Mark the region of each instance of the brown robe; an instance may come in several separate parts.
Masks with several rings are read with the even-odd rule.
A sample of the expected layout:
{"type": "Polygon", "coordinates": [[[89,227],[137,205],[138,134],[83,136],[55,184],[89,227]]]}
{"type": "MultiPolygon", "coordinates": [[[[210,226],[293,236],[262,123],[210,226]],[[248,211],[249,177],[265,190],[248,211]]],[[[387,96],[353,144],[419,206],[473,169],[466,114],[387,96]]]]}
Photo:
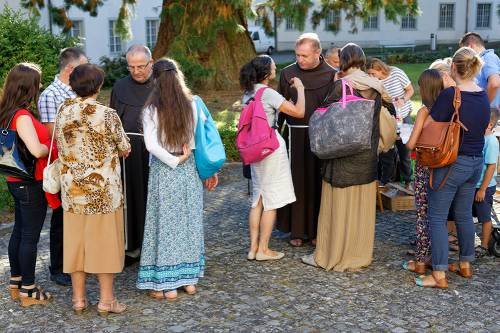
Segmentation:
{"type": "MultiPolygon", "coordinates": [[[[287,145],[290,159],[293,182],[297,201],[278,210],[277,225],[279,230],[283,232],[291,232],[291,239],[312,239],[316,238],[318,216],[321,198],[321,187],[320,160],[311,152],[308,128],[291,128],[287,125],[282,133],[287,145]]],[[[305,116],[302,120],[282,114],[281,120],[291,125],[307,125],[312,114],[318,107],[323,105],[328,94],[331,90],[334,82],[335,70],[331,67],[321,58],[320,63],[316,68],[308,70],[301,69],[297,63],[292,64],[282,70],[278,90],[287,100],[297,101],[297,91],[290,87],[290,80],[294,77],[301,79],[305,88],[305,116]]]]}

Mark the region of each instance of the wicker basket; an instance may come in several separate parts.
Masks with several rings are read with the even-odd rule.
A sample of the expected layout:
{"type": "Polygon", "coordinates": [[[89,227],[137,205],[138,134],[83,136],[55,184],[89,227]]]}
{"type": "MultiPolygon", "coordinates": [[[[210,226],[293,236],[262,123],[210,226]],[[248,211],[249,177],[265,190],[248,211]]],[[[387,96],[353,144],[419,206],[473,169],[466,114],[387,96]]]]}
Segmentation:
{"type": "Polygon", "coordinates": [[[380,189],[382,200],[384,207],[392,211],[400,211],[415,210],[414,195],[411,195],[412,192],[405,189],[400,186],[401,185],[391,183],[380,189]]]}

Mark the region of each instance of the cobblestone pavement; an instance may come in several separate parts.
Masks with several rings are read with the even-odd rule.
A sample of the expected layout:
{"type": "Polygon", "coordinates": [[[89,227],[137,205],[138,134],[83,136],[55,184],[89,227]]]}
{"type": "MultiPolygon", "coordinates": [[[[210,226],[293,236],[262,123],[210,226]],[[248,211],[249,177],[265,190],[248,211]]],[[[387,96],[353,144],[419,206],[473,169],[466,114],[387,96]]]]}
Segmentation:
{"type": "Polygon", "coordinates": [[[193,297],[181,293],[177,302],[155,301],[135,288],[137,264],[129,267],[117,277],[116,286],[118,298],[129,306],[125,315],[111,315],[106,319],[98,316],[95,306],[98,300],[96,279],[92,278],[88,281],[89,298],[92,304],[91,310],[79,317],[71,312],[71,289],[54,285],[48,279],[48,222],[42,231],[37,267],[37,281],[55,296],[51,304],[23,309],[9,298],[7,287],[9,268],[7,254],[8,233],[0,231],[0,269],[4,279],[0,289],[0,331],[15,332],[27,331],[36,332],[244,332],[339,332],[383,331],[388,332],[500,332],[500,260],[491,258],[483,259],[474,265],[474,277],[469,281],[450,273],[450,288],[446,290],[420,289],[412,283],[414,275],[399,268],[414,234],[414,212],[400,213],[385,212],[377,215],[376,239],[373,264],[363,271],[354,273],[334,273],[303,265],[299,257],[312,251],[310,244],[298,249],[289,247],[285,240],[272,239],[272,247],[285,252],[287,257],[277,262],[250,262],[245,259],[248,244],[246,220],[249,204],[246,181],[239,176],[241,169],[237,167],[227,172],[224,180],[216,192],[206,194],[205,226],[207,262],[206,277],[200,280],[199,292],[193,297]]]}

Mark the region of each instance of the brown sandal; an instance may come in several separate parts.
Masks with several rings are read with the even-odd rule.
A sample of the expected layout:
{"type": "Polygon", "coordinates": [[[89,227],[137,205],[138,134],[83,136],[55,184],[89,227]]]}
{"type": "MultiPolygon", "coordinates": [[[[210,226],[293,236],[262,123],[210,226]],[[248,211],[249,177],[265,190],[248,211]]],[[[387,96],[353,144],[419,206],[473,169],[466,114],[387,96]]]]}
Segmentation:
{"type": "Polygon", "coordinates": [[[469,267],[461,267],[460,263],[453,263],[448,265],[448,269],[450,272],[454,272],[461,276],[465,278],[472,278],[473,274],[473,271],[472,266],[469,265],[469,267]]]}
{"type": "Polygon", "coordinates": [[[20,296],[20,290],[22,285],[22,281],[20,280],[15,280],[11,279],[9,282],[9,289],[10,295],[12,300],[19,300],[20,296]]]}
{"type": "Polygon", "coordinates": [[[33,288],[28,289],[24,288],[21,288],[19,298],[21,302],[21,306],[26,307],[32,306],[37,304],[44,305],[53,298],[50,293],[46,292],[41,288],[37,286],[33,288]],[[26,295],[21,294],[27,294],[26,295]]]}
{"type": "Polygon", "coordinates": [[[99,315],[103,317],[107,317],[110,313],[120,314],[124,312],[127,308],[125,304],[121,303],[118,302],[116,298],[109,302],[107,301],[100,301],[98,304],[97,308],[99,315]]]}
{"type": "Polygon", "coordinates": [[[157,294],[155,291],[151,291],[149,294],[149,296],[155,299],[160,300],[174,301],[177,299],[178,293],[177,295],[177,290],[163,290],[162,289],[161,294],[157,294]]]}

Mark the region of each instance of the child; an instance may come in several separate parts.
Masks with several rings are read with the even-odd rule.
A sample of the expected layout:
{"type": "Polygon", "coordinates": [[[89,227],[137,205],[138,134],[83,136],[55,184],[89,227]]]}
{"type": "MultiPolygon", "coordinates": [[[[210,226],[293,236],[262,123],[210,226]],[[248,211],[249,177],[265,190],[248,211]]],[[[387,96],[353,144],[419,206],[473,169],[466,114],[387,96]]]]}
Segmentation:
{"type": "MultiPolygon", "coordinates": [[[[372,76],[378,79],[382,82],[393,102],[399,122],[410,124],[412,123],[411,115],[412,111],[412,105],[410,99],[414,95],[414,90],[410,80],[404,71],[393,66],[389,66],[379,59],[375,58],[371,58],[367,63],[367,73],[372,76]]],[[[392,175],[395,170],[394,164],[396,152],[399,157],[398,169],[401,177],[407,187],[411,189],[411,180],[412,176],[411,163],[409,152],[401,140],[399,139],[395,141],[396,150],[391,150],[386,153],[380,154],[379,159],[381,164],[382,172],[381,182],[385,183],[392,180],[392,175]]]]}
{"type": "Polygon", "coordinates": [[[482,223],[482,230],[481,245],[476,248],[476,257],[480,258],[488,255],[488,244],[490,240],[492,229],[491,213],[493,200],[493,196],[496,191],[497,162],[499,155],[499,143],[497,139],[493,134],[493,131],[499,118],[500,111],[496,108],[491,108],[490,121],[485,133],[485,142],[483,150],[484,164],[480,180],[476,186],[475,199],[473,205],[473,214],[477,217],[479,222],[482,223]]]}
{"type": "MultiPolygon", "coordinates": [[[[414,187],[416,212],[417,216],[416,223],[416,242],[415,261],[406,261],[402,264],[404,269],[421,274],[425,273],[426,268],[430,265],[430,244],[429,223],[427,217],[427,187],[429,180],[429,169],[421,165],[417,159],[415,170],[414,187]]],[[[439,72],[434,69],[427,69],[421,75],[418,81],[423,106],[418,112],[412,132],[406,146],[410,150],[414,149],[418,138],[422,130],[424,122],[427,117],[432,106],[443,88],[443,81],[439,72]]]]}

